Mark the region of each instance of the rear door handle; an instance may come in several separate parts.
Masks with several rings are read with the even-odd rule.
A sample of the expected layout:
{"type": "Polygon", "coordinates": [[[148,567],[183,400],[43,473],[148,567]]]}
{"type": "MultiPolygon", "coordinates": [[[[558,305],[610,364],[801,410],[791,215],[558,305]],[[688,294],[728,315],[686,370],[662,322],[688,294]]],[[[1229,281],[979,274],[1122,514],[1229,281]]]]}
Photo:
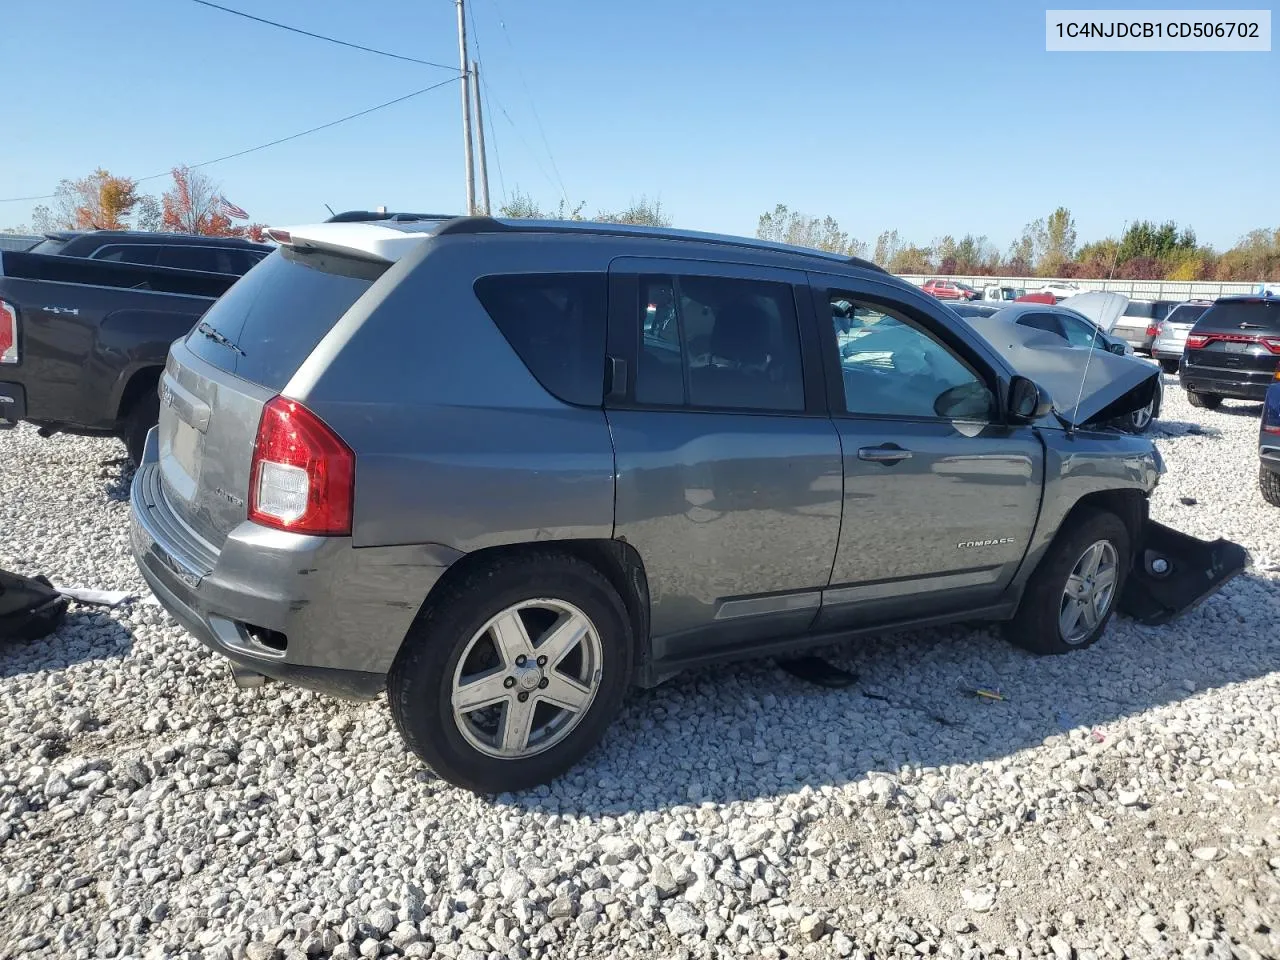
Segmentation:
{"type": "Polygon", "coordinates": [[[860,460],[889,464],[912,458],[912,452],[893,445],[885,445],[876,447],[863,447],[858,450],[858,456],[860,460]]]}

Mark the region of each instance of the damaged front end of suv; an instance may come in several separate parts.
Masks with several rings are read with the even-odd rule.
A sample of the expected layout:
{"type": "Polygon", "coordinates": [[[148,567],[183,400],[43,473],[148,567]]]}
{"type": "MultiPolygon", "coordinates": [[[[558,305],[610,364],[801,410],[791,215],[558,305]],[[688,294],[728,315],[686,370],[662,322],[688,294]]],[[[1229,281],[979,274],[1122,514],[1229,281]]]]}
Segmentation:
{"type": "MultiPolygon", "coordinates": [[[[1160,398],[1160,369],[1140,358],[1097,350],[1086,351],[1066,345],[1060,338],[1037,329],[974,317],[969,323],[1017,371],[1041,387],[1043,404],[1050,412],[1045,425],[1058,428],[1069,444],[1080,432],[1124,434],[1113,425],[1160,398]]],[[[1142,624],[1164,625],[1188,612],[1246,569],[1250,558],[1242,545],[1221,538],[1210,542],[1183,533],[1151,519],[1144,507],[1132,554],[1133,562],[1116,609],[1142,624]]],[[[1128,435],[1123,442],[1146,445],[1161,474],[1164,462],[1152,441],[1128,435]]]]}

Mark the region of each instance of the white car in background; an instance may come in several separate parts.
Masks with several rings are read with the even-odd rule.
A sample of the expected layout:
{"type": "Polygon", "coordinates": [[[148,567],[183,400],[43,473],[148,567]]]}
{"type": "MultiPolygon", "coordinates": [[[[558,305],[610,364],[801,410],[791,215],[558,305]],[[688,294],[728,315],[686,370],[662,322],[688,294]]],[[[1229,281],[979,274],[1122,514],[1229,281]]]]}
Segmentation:
{"type": "Polygon", "coordinates": [[[1058,301],[1080,294],[1082,292],[1080,287],[1076,284],[1067,282],[1052,282],[1044,285],[1035,292],[1052,294],[1058,301]]]}

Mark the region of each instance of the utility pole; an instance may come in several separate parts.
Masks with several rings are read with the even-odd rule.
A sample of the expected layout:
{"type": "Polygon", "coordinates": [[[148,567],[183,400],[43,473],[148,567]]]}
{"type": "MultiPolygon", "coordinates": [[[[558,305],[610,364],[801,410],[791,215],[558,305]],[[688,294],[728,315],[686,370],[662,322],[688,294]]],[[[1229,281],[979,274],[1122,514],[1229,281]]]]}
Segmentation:
{"type": "Polygon", "coordinates": [[[478,60],[471,64],[472,75],[471,79],[474,99],[477,144],[478,149],[479,169],[480,212],[487,216],[491,214],[486,152],[484,134],[484,125],[481,101],[482,102],[478,60]]]}
{"type": "Polygon", "coordinates": [[[469,84],[470,74],[468,63],[465,23],[464,0],[455,0],[457,13],[462,99],[467,215],[476,214],[475,201],[475,179],[472,152],[471,104],[469,84]]]}

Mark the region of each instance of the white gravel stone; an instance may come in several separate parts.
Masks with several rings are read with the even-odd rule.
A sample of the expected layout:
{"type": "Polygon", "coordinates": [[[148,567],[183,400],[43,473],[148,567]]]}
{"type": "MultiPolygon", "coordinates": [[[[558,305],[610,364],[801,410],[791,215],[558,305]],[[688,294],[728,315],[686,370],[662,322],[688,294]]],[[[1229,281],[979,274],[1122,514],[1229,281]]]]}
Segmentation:
{"type": "MultiPolygon", "coordinates": [[[[402,749],[383,702],[353,705],[277,684],[239,692],[225,666],[156,606],[134,602],[109,611],[73,607],[64,627],[41,642],[0,644],[0,950],[15,956],[206,960],[385,957],[674,957],[893,956],[899,946],[957,960],[999,955],[1074,957],[1280,957],[1275,918],[1280,916],[1280,650],[1273,625],[1280,605],[1280,514],[1256,493],[1256,407],[1229,401],[1218,411],[1192,410],[1171,377],[1155,436],[1170,470],[1153,497],[1153,517],[1201,538],[1231,537],[1250,549],[1255,567],[1183,619],[1156,629],[1116,617],[1099,645],[1068,657],[1037,659],[1004,644],[990,628],[956,627],[860,640],[830,654],[861,679],[851,691],[809,688],[762,662],[693,673],[629,698],[603,745],[556,783],[524,794],[482,799],[441,785],[402,749]],[[961,691],[999,686],[1005,700],[985,703],[961,691]]],[[[60,436],[44,441],[24,427],[0,433],[0,567],[90,587],[146,592],[128,551],[127,482],[115,441],[60,436]]]]}

